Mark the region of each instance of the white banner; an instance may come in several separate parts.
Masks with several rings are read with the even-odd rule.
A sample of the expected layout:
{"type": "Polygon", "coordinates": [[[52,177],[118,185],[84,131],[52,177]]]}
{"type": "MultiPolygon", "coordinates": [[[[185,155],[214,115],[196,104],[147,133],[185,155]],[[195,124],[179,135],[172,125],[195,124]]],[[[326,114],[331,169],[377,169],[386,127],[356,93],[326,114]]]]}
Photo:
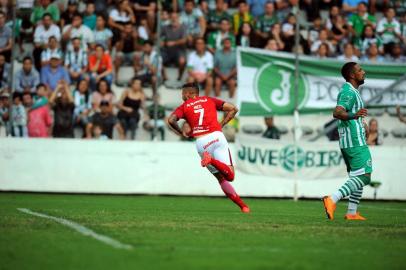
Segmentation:
{"type": "Polygon", "coordinates": [[[337,143],[322,143],[324,144],[315,143],[301,142],[297,147],[292,143],[284,142],[277,140],[246,136],[239,136],[236,142],[237,160],[236,164],[241,171],[251,174],[256,174],[271,177],[293,178],[295,169],[299,173],[300,179],[304,180],[315,179],[321,180],[346,176],[346,170],[344,161],[337,143]]]}
{"type": "MultiPolygon", "coordinates": [[[[0,191],[62,192],[67,193],[102,193],[125,194],[158,194],[212,196],[224,196],[215,178],[205,169],[200,166],[200,161],[194,143],[182,142],[151,142],[107,141],[56,139],[8,139],[0,139],[0,191]]],[[[370,147],[374,170],[371,178],[382,183],[377,193],[377,199],[395,199],[406,200],[406,185],[403,177],[406,173],[406,145],[393,147],[387,146],[370,147]]],[[[344,165],[340,161],[336,177],[329,179],[316,177],[312,179],[301,177],[310,174],[317,176],[319,171],[328,171],[324,166],[316,167],[328,163],[328,154],[321,153],[322,149],[329,151],[338,150],[338,146],[330,148],[321,148],[317,143],[310,148],[315,154],[308,154],[307,160],[298,174],[298,197],[309,198],[320,198],[335,191],[347,180],[344,165]],[[304,172],[312,168],[315,172],[304,172]]],[[[285,176],[250,174],[243,172],[240,164],[236,164],[236,178],[232,184],[240,195],[259,197],[293,197],[293,175],[283,167],[278,169],[285,176]]],[[[366,186],[362,198],[374,198],[374,189],[366,186]]],[[[265,158],[272,164],[284,159],[272,158],[280,155],[275,153],[270,153],[265,158]]],[[[236,145],[230,144],[233,160],[238,160],[238,153],[236,145]]],[[[280,142],[269,139],[270,150],[280,142]]],[[[336,163],[335,154],[332,155],[330,164],[336,163]]],[[[290,144],[282,143],[281,149],[290,144]]]]}

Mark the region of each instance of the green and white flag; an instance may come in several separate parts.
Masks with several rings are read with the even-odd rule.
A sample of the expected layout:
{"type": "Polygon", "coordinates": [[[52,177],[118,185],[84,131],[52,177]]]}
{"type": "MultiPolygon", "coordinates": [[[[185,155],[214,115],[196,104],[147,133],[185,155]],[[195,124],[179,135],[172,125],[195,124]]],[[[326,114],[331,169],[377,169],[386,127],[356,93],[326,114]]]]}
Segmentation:
{"type": "MultiPolygon", "coordinates": [[[[286,114],[293,114],[295,103],[295,58],[293,54],[287,53],[280,53],[257,49],[239,47],[237,51],[238,85],[238,100],[241,116],[261,116],[271,114],[281,115],[286,114]]],[[[301,113],[309,113],[330,110],[335,107],[338,92],[344,82],[341,73],[341,68],[345,62],[331,59],[318,59],[313,57],[301,56],[299,63],[299,89],[297,95],[298,108],[301,113]]],[[[363,100],[367,102],[406,73],[406,65],[398,64],[374,64],[360,63],[366,72],[365,84],[359,88],[363,100]]],[[[367,107],[382,107],[400,105],[406,106],[406,83],[402,83],[392,91],[387,92],[382,96],[367,107]]]]}

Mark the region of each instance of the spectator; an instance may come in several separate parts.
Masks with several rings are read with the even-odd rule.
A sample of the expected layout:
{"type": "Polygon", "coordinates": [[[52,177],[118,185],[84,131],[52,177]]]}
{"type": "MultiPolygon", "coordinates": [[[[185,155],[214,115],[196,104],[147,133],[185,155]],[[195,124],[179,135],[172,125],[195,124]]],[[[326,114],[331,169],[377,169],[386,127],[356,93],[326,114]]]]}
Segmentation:
{"type": "Polygon", "coordinates": [[[350,15],[353,13],[357,12],[358,8],[359,8],[359,4],[363,3],[367,9],[367,6],[368,0],[343,0],[342,3],[342,11],[347,14],[350,15]]]}
{"type": "MultiPolygon", "coordinates": [[[[256,27],[256,33],[262,40],[261,44],[264,44],[266,40],[268,40],[271,36],[272,26],[277,23],[278,23],[278,21],[277,17],[274,12],[275,7],[273,2],[265,2],[265,13],[258,18],[256,22],[255,29],[256,27]]],[[[259,1],[260,4],[264,1],[259,1]]]]}
{"type": "Polygon", "coordinates": [[[292,49],[295,43],[295,32],[296,18],[294,14],[289,14],[285,23],[282,24],[282,39],[284,42],[287,48],[287,51],[292,51],[292,49]]]}
{"type": "Polygon", "coordinates": [[[9,84],[9,79],[11,70],[10,69],[10,64],[6,62],[6,59],[4,54],[0,54],[0,89],[9,89],[10,85],[9,84]]]}
{"type": "Polygon", "coordinates": [[[59,43],[61,36],[60,30],[58,26],[54,24],[52,18],[50,14],[47,13],[43,15],[42,24],[38,25],[35,30],[34,35],[34,43],[35,49],[34,47],[33,53],[34,63],[37,70],[40,71],[41,67],[41,55],[42,51],[48,47],[49,38],[53,36],[59,43]]]}
{"type": "Polygon", "coordinates": [[[399,121],[405,123],[406,125],[406,117],[403,115],[402,114],[401,109],[399,105],[397,105],[396,110],[399,121]]]}
{"type": "Polygon", "coordinates": [[[157,94],[152,97],[154,102],[146,108],[146,113],[144,114],[145,118],[143,125],[144,129],[149,132],[150,132],[151,136],[151,140],[154,140],[154,130],[155,122],[154,118],[155,110],[155,104],[153,103],[158,103],[156,108],[157,112],[156,117],[157,115],[157,122],[156,120],[157,130],[161,136],[161,140],[164,141],[165,139],[165,126],[166,126],[165,122],[166,116],[165,108],[162,104],[161,106],[159,95],[157,94]]]}
{"type": "Polygon", "coordinates": [[[355,62],[359,61],[359,58],[355,55],[354,50],[354,45],[353,47],[352,43],[346,43],[344,46],[344,52],[343,54],[338,56],[337,59],[340,60],[348,62],[355,62]]]}
{"type": "Polygon", "coordinates": [[[333,20],[332,28],[331,29],[331,33],[333,37],[332,41],[334,45],[340,44],[347,41],[348,28],[344,19],[341,15],[337,15],[333,20]]]}
{"type": "Polygon", "coordinates": [[[56,87],[60,80],[63,80],[69,84],[70,84],[70,78],[67,70],[61,64],[61,59],[59,54],[52,54],[51,57],[50,63],[42,68],[41,71],[40,77],[41,79],[41,83],[45,84],[49,93],[53,92],[56,88],[56,87]]]}
{"type": "Polygon", "coordinates": [[[286,20],[289,15],[294,13],[293,7],[297,6],[299,1],[297,0],[275,0],[275,4],[277,11],[278,21],[282,22],[286,20]]]}
{"type": "Polygon", "coordinates": [[[3,126],[5,127],[5,133],[7,137],[10,133],[11,135],[11,130],[9,118],[10,104],[10,97],[9,93],[3,90],[0,94],[0,127],[3,126]]]}
{"type": "Polygon", "coordinates": [[[6,23],[6,14],[2,11],[0,11],[0,53],[4,55],[7,62],[10,62],[12,45],[12,31],[9,27],[5,25],[6,23]]]}
{"type": "Polygon", "coordinates": [[[228,20],[224,18],[222,18],[220,24],[220,29],[209,34],[208,39],[208,49],[211,53],[215,53],[217,49],[218,50],[222,50],[223,42],[226,38],[230,39],[231,43],[232,43],[232,47],[235,47],[235,38],[234,34],[229,30],[231,30],[231,26],[228,20]]]}
{"type": "Polygon", "coordinates": [[[244,24],[242,23],[247,23],[251,25],[253,25],[254,20],[253,16],[249,13],[249,8],[246,1],[244,0],[240,0],[238,3],[238,10],[233,16],[233,26],[234,34],[238,35],[240,27],[244,24]]]}
{"type": "Polygon", "coordinates": [[[236,39],[237,46],[246,47],[255,47],[253,46],[254,44],[255,34],[252,27],[250,23],[246,22],[244,22],[240,27],[236,39]]]}
{"type": "Polygon", "coordinates": [[[331,30],[333,26],[333,22],[334,22],[336,17],[339,15],[340,15],[340,8],[336,5],[332,5],[329,11],[329,15],[327,19],[325,24],[327,29],[331,30]]]}
{"type": "Polygon", "coordinates": [[[29,57],[25,57],[23,60],[23,64],[21,69],[16,72],[15,77],[14,91],[21,93],[24,92],[29,92],[34,93],[36,89],[36,87],[40,82],[40,78],[39,74],[33,67],[32,59],[29,57]]]}
{"type": "Polygon", "coordinates": [[[86,10],[83,19],[83,24],[89,28],[93,31],[96,27],[96,23],[97,17],[95,13],[95,3],[93,2],[88,2],[86,5],[86,10]]]}
{"type": "Polygon", "coordinates": [[[205,33],[206,29],[206,22],[204,18],[203,14],[199,8],[195,8],[194,0],[185,0],[184,6],[184,10],[180,16],[180,21],[186,28],[187,37],[189,45],[193,44],[194,39],[198,37],[203,37],[205,33]]]}
{"type": "Polygon", "coordinates": [[[83,128],[83,137],[85,137],[86,127],[88,123],[90,114],[92,111],[92,107],[90,91],[88,82],[86,79],[82,79],[77,83],[77,87],[73,93],[73,99],[75,107],[73,114],[74,120],[74,125],[77,125],[83,128]]]}
{"type": "Polygon", "coordinates": [[[235,93],[236,87],[236,78],[237,74],[236,65],[236,53],[233,49],[231,39],[226,38],[222,41],[224,45],[222,50],[218,50],[215,55],[214,60],[215,87],[215,96],[220,96],[221,88],[224,83],[227,84],[229,92],[229,97],[233,98],[235,93]]]}
{"type": "Polygon", "coordinates": [[[48,104],[48,93],[47,88],[45,84],[39,83],[36,87],[36,91],[33,96],[32,94],[33,99],[33,103],[30,107],[29,109],[35,109],[43,106],[47,106],[48,104]]]}
{"type": "MultiPolygon", "coordinates": [[[[304,0],[306,1],[301,1],[297,4],[301,4],[300,5],[299,7],[305,11],[307,20],[309,21],[313,21],[317,18],[320,17],[320,6],[324,5],[323,4],[323,2],[333,2],[330,0],[326,0],[322,1],[318,0],[304,0]]],[[[298,2],[299,2],[299,1],[295,1],[298,2]]]]}
{"type": "Polygon", "coordinates": [[[111,28],[113,32],[113,45],[120,36],[120,32],[124,31],[124,24],[130,22],[131,24],[135,24],[136,20],[132,7],[130,5],[128,0],[119,0],[117,5],[116,8],[111,10],[109,14],[109,19],[108,21],[111,28]]]}
{"type": "Polygon", "coordinates": [[[327,44],[329,48],[329,53],[330,55],[335,53],[335,48],[331,41],[329,40],[328,39],[328,30],[326,29],[322,29],[319,34],[319,38],[311,45],[310,49],[312,53],[312,54],[316,54],[318,50],[320,45],[323,43],[327,44]]]}
{"type": "Polygon", "coordinates": [[[390,62],[399,63],[405,63],[406,61],[406,56],[403,55],[403,49],[401,45],[397,43],[394,43],[390,48],[390,54],[388,58],[388,59],[390,62]]]}
{"type": "Polygon", "coordinates": [[[385,52],[389,51],[390,44],[398,42],[398,38],[401,42],[402,40],[400,28],[400,23],[396,20],[395,16],[395,12],[393,8],[389,8],[385,13],[385,17],[381,19],[378,23],[376,30],[376,31],[382,38],[383,43],[385,48],[385,52]]]}
{"type": "Polygon", "coordinates": [[[68,2],[67,9],[61,14],[60,23],[61,29],[62,29],[67,25],[72,24],[73,19],[75,14],[79,13],[77,0],[69,0],[68,2]]]}
{"type": "Polygon", "coordinates": [[[161,46],[162,50],[162,56],[165,67],[171,64],[175,64],[179,67],[178,78],[179,82],[182,78],[183,74],[186,63],[186,48],[187,38],[186,27],[180,23],[178,14],[175,12],[171,12],[171,24],[163,28],[161,34],[162,38],[162,42],[161,46]]]}
{"type": "Polygon", "coordinates": [[[316,57],[320,58],[321,59],[328,58],[330,55],[329,47],[327,43],[321,43],[319,46],[316,57]]]}
{"type": "Polygon", "coordinates": [[[384,137],[382,133],[378,128],[378,121],[374,118],[372,118],[369,122],[368,130],[367,143],[369,145],[382,145],[383,143],[383,137],[384,137]]]}
{"type": "Polygon", "coordinates": [[[310,45],[319,39],[319,34],[322,29],[324,29],[321,17],[318,16],[313,20],[312,25],[309,29],[308,32],[308,39],[309,45],[310,45]]]}
{"type": "Polygon", "coordinates": [[[121,34],[115,45],[115,51],[116,53],[114,62],[115,76],[117,82],[120,68],[124,64],[128,64],[132,65],[134,69],[134,74],[136,71],[136,67],[135,62],[136,64],[137,51],[140,51],[142,49],[142,45],[140,43],[137,32],[133,27],[132,23],[126,23],[124,26],[124,30],[121,34]]]}
{"type": "Polygon", "coordinates": [[[137,57],[135,64],[136,66],[136,73],[135,78],[141,80],[142,84],[149,83],[151,84],[154,95],[156,93],[157,83],[157,76],[162,74],[162,57],[158,57],[157,51],[153,50],[153,45],[152,41],[148,40],[144,44],[142,53],[140,57],[137,57]]]}
{"type": "Polygon", "coordinates": [[[60,18],[60,12],[57,6],[56,5],[51,3],[51,0],[39,0],[39,5],[35,6],[31,14],[31,22],[33,25],[37,25],[43,18],[44,14],[49,14],[54,22],[59,22],[60,18]]]}
{"type": "Polygon", "coordinates": [[[374,15],[370,15],[367,11],[367,4],[364,2],[360,2],[357,6],[357,13],[351,15],[348,22],[349,28],[349,32],[352,34],[353,38],[353,42],[357,43],[364,29],[365,25],[369,24],[372,25],[375,29],[376,23],[376,19],[374,15]]]}
{"type": "MultiPolygon", "coordinates": [[[[52,125],[52,119],[49,110],[48,106],[42,106],[36,109],[32,109],[28,111],[28,125],[27,123],[28,135],[30,137],[49,137],[50,132],[49,132],[52,125]]],[[[30,108],[33,104],[33,100],[31,94],[27,92],[28,93],[23,93],[23,103],[26,108],[30,108]]]]}
{"type": "Polygon", "coordinates": [[[265,117],[266,130],[265,131],[262,136],[262,137],[270,139],[280,139],[280,132],[276,126],[274,124],[274,120],[273,116],[267,116],[269,117],[265,117]]]}
{"type": "Polygon", "coordinates": [[[110,54],[106,53],[102,45],[96,45],[95,52],[94,54],[90,55],[88,60],[89,64],[88,70],[90,79],[90,88],[94,91],[98,82],[103,79],[107,82],[110,87],[113,79],[113,74],[112,76],[113,71],[112,60],[110,54]]]}
{"type": "Polygon", "coordinates": [[[51,59],[51,56],[57,54],[59,55],[62,60],[63,57],[63,53],[59,46],[59,43],[55,36],[51,36],[50,38],[49,36],[49,41],[46,49],[44,49],[41,53],[41,67],[45,66],[49,64],[51,59]]]}
{"type": "Polygon", "coordinates": [[[378,36],[375,33],[374,28],[370,25],[366,25],[362,34],[361,38],[357,44],[357,47],[362,55],[364,55],[367,53],[367,49],[369,48],[371,44],[376,44],[380,53],[384,52],[382,39],[378,36]]]}
{"type": "Polygon", "coordinates": [[[111,51],[112,47],[112,39],[113,35],[112,31],[108,28],[106,28],[106,22],[105,18],[101,15],[98,15],[97,17],[95,30],[93,31],[94,37],[95,45],[101,45],[106,50],[111,51]]]}
{"type": "Polygon", "coordinates": [[[227,12],[227,8],[226,10],[227,5],[225,4],[224,0],[216,0],[215,9],[209,11],[207,22],[207,30],[211,32],[220,30],[221,26],[220,24],[221,24],[222,19],[226,19],[227,23],[231,21],[231,17],[227,12]]]}
{"type": "MultiPolygon", "coordinates": [[[[63,31],[63,40],[66,42],[76,37],[80,38],[82,46],[83,49],[87,49],[87,45],[94,43],[94,38],[92,30],[86,26],[82,24],[82,17],[79,13],[75,13],[73,17],[72,23],[65,26],[64,27],[62,33],[63,31]]],[[[69,47],[72,44],[68,44],[68,49],[69,47]]]]}
{"type": "Polygon", "coordinates": [[[65,57],[65,66],[69,73],[72,82],[77,82],[83,78],[86,73],[88,65],[88,56],[86,50],[81,47],[81,42],[80,38],[76,37],[71,40],[72,47],[67,50],[65,57]]]}
{"type": "Polygon", "coordinates": [[[15,137],[28,137],[27,122],[27,114],[25,109],[22,103],[22,98],[21,93],[15,92],[13,94],[13,104],[11,107],[11,117],[12,135],[15,137]]]}
{"type": "Polygon", "coordinates": [[[385,62],[385,60],[380,54],[379,56],[379,51],[377,45],[374,43],[372,43],[368,49],[367,51],[367,55],[363,56],[361,60],[366,62],[373,63],[378,64],[376,63],[381,63],[385,62]]]}
{"type": "Polygon", "coordinates": [[[133,79],[130,84],[131,88],[124,91],[117,105],[119,111],[117,116],[124,130],[125,136],[129,130],[130,133],[130,137],[133,141],[135,139],[136,131],[140,117],[140,109],[144,109],[145,95],[142,88],[141,80],[137,79],[133,79]]]}
{"type": "Polygon", "coordinates": [[[111,139],[113,138],[113,130],[115,129],[119,132],[120,139],[125,139],[124,131],[116,116],[112,113],[111,109],[111,105],[108,101],[104,100],[100,102],[100,112],[97,112],[91,117],[86,129],[87,138],[92,138],[92,134],[93,126],[96,125],[100,126],[102,130],[102,135],[104,135],[111,139]]]}
{"type": "Polygon", "coordinates": [[[137,18],[146,18],[148,26],[151,30],[155,28],[156,15],[157,6],[156,1],[140,0],[136,0],[138,1],[134,1],[134,6],[135,14],[137,18]]]}
{"type": "Polygon", "coordinates": [[[73,123],[74,101],[70,91],[69,86],[66,82],[62,81],[58,83],[56,90],[52,94],[49,101],[54,113],[54,123],[52,133],[53,137],[58,138],[73,138],[73,123]]]}
{"type": "Polygon", "coordinates": [[[140,18],[140,22],[136,30],[136,31],[138,34],[138,35],[140,42],[141,43],[146,42],[144,41],[149,40],[149,38],[153,36],[152,30],[150,29],[148,25],[147,20],[142,18],[141,20],[140,18]]]}
{"type": "Polygon", "coordinates": [[[97,87],[97,91],[95,91],[92,95],[92,104],[93,110],[97,112],[100,111],[99,105],[102,101],[106,101],[109,103],[110,107],[109,107],[112,112],[114,101],[115,103],[115,97],[113,92],[112,92],[110,87],[107,81],[103,79],[101,79],[98,83],[97,87]]]}
{"type": "Polygon", "coordinates": [[[100,125],[96,124],[97,125],[93,125],[92,130],[92,135],[93,139],[100,140],[108,140],[109,138],[105,135],[103,133],[102,127],[100,125]]]}
{"type": "Polygon", "coordinates": [[[195,82],[199,84],[204,84],[205,88],[205,95],[209,96],[212,89],[213,81],[212,75],[213,65],[213,56],[210,52],[206,50],[205,42],[203,38],[198,38],[195,42],[195,51],[191,52],[189,56],[187,61],[188,69],[188,82],[195,82]]]}
{"type": "Polygon", "coordinates": [[[259,17],[263,16],[266,11],[266,7],[267,3],[272,3],[272,4],[274,3],[269,1],[271,0],[247,0],[247,3],[250,11],[253,17],[258,19],[259,17]],[[265,8],[265,12],[264,11],[264,6],[265,8]]]}
{"type": "Polygon", "coordinates": [[[280,51],[284,50],[285,46],[284,42],[282,41],[281,32],[281,26],[279,23],[275,23],[272,27],[270,37],[267,41],[267,45],[269,42],[269,40],[275,40],[275,41],[277,44],[277,49],[280,51]]]}
{"type": "Polygon", "coordinates": [[[264,48],[265,50],[274,51],[278,51],[279,49],[278,44],[276,40],[272,38],[271,38],[269,39],[268,39],[266,44],[264,48]]]}

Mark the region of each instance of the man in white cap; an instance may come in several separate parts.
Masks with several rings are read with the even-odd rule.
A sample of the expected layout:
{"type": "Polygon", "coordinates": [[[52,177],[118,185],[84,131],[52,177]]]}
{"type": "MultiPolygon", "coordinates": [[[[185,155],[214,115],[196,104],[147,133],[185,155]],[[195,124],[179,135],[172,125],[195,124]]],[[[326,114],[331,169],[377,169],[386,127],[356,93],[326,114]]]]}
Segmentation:
{"type": "Polygon", "coordinates": [[[66,68],[61,65],[61,58],[60,54],[56,53],[51,55],[51,59],[49,64],[41,68],[41,83],[44,83],[50,91],[54,91],[59,81],[63,80],[69,84],[71,83],[70,78],[66,68]]]}

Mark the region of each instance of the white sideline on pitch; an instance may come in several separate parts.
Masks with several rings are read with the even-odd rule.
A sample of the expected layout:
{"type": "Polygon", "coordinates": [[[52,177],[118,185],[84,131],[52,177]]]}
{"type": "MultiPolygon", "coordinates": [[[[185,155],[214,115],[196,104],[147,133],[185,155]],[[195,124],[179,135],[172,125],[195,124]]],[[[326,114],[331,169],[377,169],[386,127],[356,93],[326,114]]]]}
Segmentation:
{"type": "Polygon", "coordinates": [[[126,244],[124,244],[116,240],[104,235],[99,234],[88,228],[82,225],[72,221],[62,218],[50,216],[45,214],[32,211],[30,209],[24,208],[17,208],[18,211],[31,215],[44,218],[49,219],[66,226],[73,229],[82,234],[86,236],[89,236],[115,248],[122,249],[126,249],[128,250],[134,248],[130,245],[126,244]]]}

